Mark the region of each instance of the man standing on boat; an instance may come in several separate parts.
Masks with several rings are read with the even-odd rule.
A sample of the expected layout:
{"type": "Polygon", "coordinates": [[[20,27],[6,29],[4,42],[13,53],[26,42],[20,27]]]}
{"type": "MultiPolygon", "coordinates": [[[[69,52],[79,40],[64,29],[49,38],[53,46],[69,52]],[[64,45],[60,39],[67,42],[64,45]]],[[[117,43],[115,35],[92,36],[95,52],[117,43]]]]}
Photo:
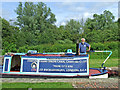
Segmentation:
{"type": "Polygon", "coordinates": [[[90,49],[88,50],[87,51],[88,52],[89,52],[91,47],[90,46],[89,44],[85,42],[85,38],[82,38],[81,41],[81,43],[79,43],[79,55],[82,54],[86,54],[86,48],[87,47],[90,49]]]}

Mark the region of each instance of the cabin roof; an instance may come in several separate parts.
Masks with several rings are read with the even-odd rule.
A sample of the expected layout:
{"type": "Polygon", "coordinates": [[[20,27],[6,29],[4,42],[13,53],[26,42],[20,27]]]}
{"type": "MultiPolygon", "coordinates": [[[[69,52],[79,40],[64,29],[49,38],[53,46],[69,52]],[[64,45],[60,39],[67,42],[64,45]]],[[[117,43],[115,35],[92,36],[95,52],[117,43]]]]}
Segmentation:
{"type": "MultiPolygon", "coordinates": [[[[80,57],[78,58],[88,57],[89,55],[87,53],[86,55],[74,56],[64,56],[66,57],[62,56],[22,56],[20,57],[27,58],[75,58],[80,57]]],[[[6,55],[3,57],[11,57],[13,55],[6,55]]]]}

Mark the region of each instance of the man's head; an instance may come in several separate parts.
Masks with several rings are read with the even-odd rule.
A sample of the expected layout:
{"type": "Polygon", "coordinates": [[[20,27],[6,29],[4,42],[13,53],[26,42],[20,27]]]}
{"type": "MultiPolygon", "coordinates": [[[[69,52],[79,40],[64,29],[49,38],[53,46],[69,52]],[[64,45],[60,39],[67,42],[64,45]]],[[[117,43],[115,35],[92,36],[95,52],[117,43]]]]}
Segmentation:
{"type": "Polygon", "coordinates": [[[85,42],[85,38],[82,38],[81,41],[83,44],[85,42]]]}

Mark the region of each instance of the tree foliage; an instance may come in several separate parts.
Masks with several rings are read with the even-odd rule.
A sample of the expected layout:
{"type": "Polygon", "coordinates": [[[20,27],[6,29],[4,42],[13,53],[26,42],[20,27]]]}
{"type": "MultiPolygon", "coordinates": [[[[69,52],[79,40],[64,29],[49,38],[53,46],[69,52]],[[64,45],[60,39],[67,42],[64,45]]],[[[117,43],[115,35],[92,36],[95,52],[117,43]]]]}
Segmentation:
{"type": "Polygon", "coordinates": [[[99,14],[94,14],[93,17],[93,19],[88,18],[86,22],[85,21],[85,25],[84,28],[85,26],[85,30],[84,32],[85,36],[89,43],[90,42],[100,42],[113,41],[117,41],[119,40],[118,29],[118,22],[114,22],[115,17],[113,15],[110,11],[105,10],[103,13],[104,14],[97,15],[99,14]]]}
{"type": "Polygon", "coordinates": [[[85,21],[86,27],[88,30],[89,28],[91,32],[93,30],[97,30],[110,29],[113,25],[111,24],[114,24],[114,20],[115,18],[111,12],[106,10],[102,13],[104,14],[97,15],[99,14],[94,14],[93,17],[93,19],[88,18],[86,22],[85,21]]]}
{"type": "Polygon", "coordinates": [[[17,19],[16,25],[20,25],[18,26],[22,29],[21,30],[25,31],[29,31],[33,33],[38,32],[43,32],[44,30],[51,29],[53,27],[55,26],[53,25],[55,22],[56,21],[55,16],[51,11],[51,9],[46,6],[47,5],[41,2],[37,3],[39,4],[35,4],[32,2],[25,2],[23,6],[23,3],[21,2],[20,1],[19,5],[15,11],[15,12],[18,14],[17,19]]]}
{"type": "Polygon", "coordinates": [[[0,18],[2,21],[2,44],[3,54],[6,52],[26,52],[26,50],[31,49],[36,49],[40,51],[46,50],[51,51],[64,51],[68,48],[72,48],[75,52],[75,46],[74,48],[77,39],[79,39],[79,40],[83,37],[85,37],[87,42],[93,45],[90,45],[95,49],[111,49],[111,47],[109,46],[105,47],[103,46],[108,44],[102,44],[105,43],[109,43],[115,48],[116,45],[117,47],[116,43],[111,43],[114,41],[118,41],[120,40],[119,36],[120,26],[120,18],[115,22],[114,20],[115,18],[111,12],[106,10],[102,13],[104,14],[97,15],[99,14],[94,14],[92,19],[90,18],[89,18],[85,21],[84,22],[83,18],[80,20],[76,20],[70,19],[72,20],[67,21],[66,25],[62,25],[58,27],[55,24],[56,21],[55,16],[52,12],[50,8],[46,6],[47,5],[41,2],[36,4],[32,3],[34,2],[29,2],[21,3],[21,1],[15,11],[18,16],[17,17],[17,22],[14,23],[18,26],[13,26],[6,20],[2,18],[0,18]],[[55,45],[55,49],[54,47],[55,45]]]}

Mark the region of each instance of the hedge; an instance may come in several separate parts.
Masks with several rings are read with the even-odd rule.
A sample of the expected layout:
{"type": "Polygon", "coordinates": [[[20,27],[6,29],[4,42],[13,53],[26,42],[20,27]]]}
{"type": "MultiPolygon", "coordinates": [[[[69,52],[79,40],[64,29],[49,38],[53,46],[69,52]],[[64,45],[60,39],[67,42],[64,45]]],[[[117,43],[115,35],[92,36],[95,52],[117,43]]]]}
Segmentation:
{"type": "MultiPolygon", "coordinates": [[[[68,48],[69,49],[72,49],[73,52],[77,51],[76,50],[76,44],[71,44],[73,43],[67,44],[60,44],[56,43],[56,44],[51,45],[53,44],[44,44],[33,46],[29,46],[27,45],[19,48],[16,52],[23,53],[21,52],[27,53],[28,50],[36,50],[40,53],[47,52],[66,52],[68,48]]],[[[113,53],[111,57],[116,58],[118,57],[118,48],[119,50],[118,46],[119,42],[106,42],[104,43],[90,43],[91,47],[91,49],[96,50],[109,50],[113,51],[113,53]]],[[[91,58],[97,58],[95,57],[100,58],[104,58],[110,53],[89,53],[91,56],[91,58]]],[[[5,53],[4,49],[3,52],[5,53]]]]}

